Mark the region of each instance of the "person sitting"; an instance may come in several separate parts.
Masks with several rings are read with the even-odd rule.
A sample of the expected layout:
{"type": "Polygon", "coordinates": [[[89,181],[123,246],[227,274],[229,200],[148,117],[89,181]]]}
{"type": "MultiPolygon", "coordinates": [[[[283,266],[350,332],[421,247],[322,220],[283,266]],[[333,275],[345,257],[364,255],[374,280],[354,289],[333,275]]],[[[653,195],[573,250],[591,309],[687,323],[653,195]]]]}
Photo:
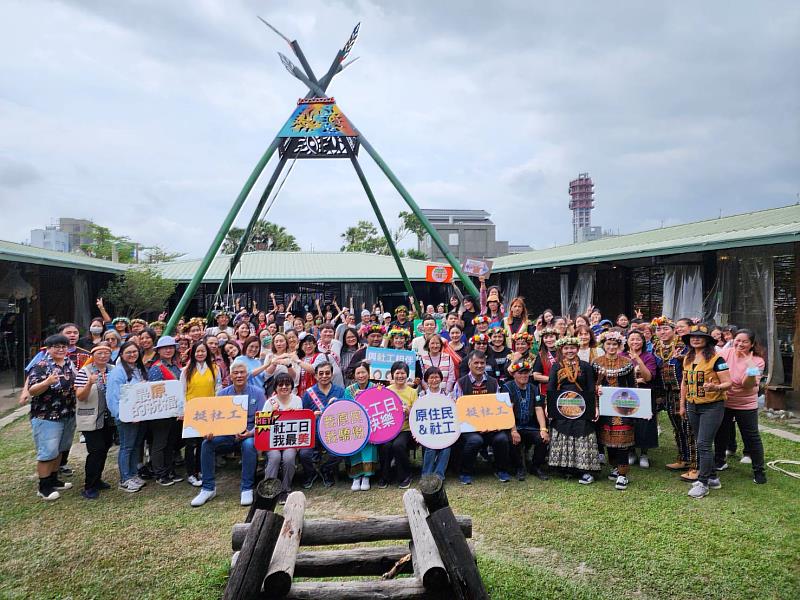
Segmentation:
{"type": "MultiPolygon", "coordinates": [[[[328,405],[338,399],[344,398],[345,389],[332,383],[333,371],[333,364],[324,361],[315,363],[314,369],[317,383],[305,391],[302,398],[302,408],[314,411],[315,417],[319,417],[328,405]]],[[[310,489],[318,476],[314,463],[320,457],[319,438],[315,448],[304,448],[299,451],[300,462],[303,468],[304,478],[303,489],[310,489]]],[[[334,456],[330,456],[320,469],[324,486],[331,487],[335,484],[335,471],[340,459],[334,456]]]]}
{"type": "Polygon", "coordinates": [[[255,423],[255,412],[263,410],[266,400],[263,389],[248,383],[248,363],[241,357],[237,357],[231,365],[230,374],[232,385],[220,390],[218,396],[248,395],[246,430],[238,434],[217,436],[210,434],[206,435],[201,447],[202,490],[191,500],[191,506],[200,507],[216,496],[215,473],[215,460],[217,452],[224,453],[229,452],[239,445],[241,450],[242,470],[240,489],[241,493],[241,505],[246,506],[252,504],[257,457],[254,441],[255,423]]]}
{"type": "MultiPolygon", "coordinates": [[[[487,432],[465,432],[461,434],[462,453],[460,482],[465,485],[472,484],[475,463],[478,453],[484,445],[490,445],[493,451],[497,478],[504,484],[512,480],[508,473],[509,449],[509,435],[507,430],[487,432]]],[[[469,373],[459,379],[453,392],[453,396],[456,401],[464,395],[487,394],[496,394],[499,386],[497,380],[485,374],[487,358],[485,351],[475,350],[468,357],[469,373]]]]}
{"type": "Polygon", "coordinates": [[[517,479],[521,481],[525,479],[524,463],[528,462],[528,471],[543,481],[549,478],[542,468],[545,463],[549,436],[544,410],[545,401],[537,392],[537,386],[529,381],[533,365],[528,361],[518,361],[509,366],[508,371],[514,380],[504,383],[504,390],[509,393],[515,418],[515,426],[511,431],[511,439],[513,446],[511,450],[511,462],[516,471],[517,479]],[[527,451],[534,447],[532,459],[527,460],[527,451]]]}
{"type": "MultiPolygon", "coordinates": [[[[292,447],[282,450],[271,450],[267,452],[267,464],[265,476],[269,479],[277,478],[281,466],[283,471],[282,482],[282,490],[278,503],[285,504],[287,496],[291,491],[291,486],[295,470],[295,459],[298,451],[292,447]]],[[[268,400],[267,409],[273,412],[291,410],[298,410],[302,408],[302,400],[293,392],[294,386],[294,378],[286,372],[281,372],[275,378],[275,394],[268,400]]]]}

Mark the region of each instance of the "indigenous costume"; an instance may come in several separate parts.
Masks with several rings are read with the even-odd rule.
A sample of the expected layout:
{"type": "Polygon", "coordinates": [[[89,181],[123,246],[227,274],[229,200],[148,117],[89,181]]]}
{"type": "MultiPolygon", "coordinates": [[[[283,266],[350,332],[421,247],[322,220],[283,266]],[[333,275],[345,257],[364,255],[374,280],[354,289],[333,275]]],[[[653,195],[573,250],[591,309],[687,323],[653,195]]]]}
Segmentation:
{"type": "MultiPolygon", "coordinates": [[[[376,445],[367,443],[362,450],[354,455],[347,457],[347,468],[348,476],[352,479],[365,476],[370,477],[376,472],[378,465],[378,453],[376,445]]],[[[362,389],[358,383],[354,383],[346,388],[343,399],[350,400],[355,400],[356,396],[367,389],[376,387],[373,382],[368,381],[366,387],[362,389]]]]}
{"type": "MultiPolygon", "coordinates": [[[[540,373],[545,376],[549,377],[551,372],[552,367],[556,364],[556,352],[549,350],[542,341],[539,354],[536,359],[533,369],[534,373],[540,373]]],[[[553,334],[557,335],[555,329],[547,328],[542,331],[542,338],[546,335],[553,334]]],[[[540,394],[544,397],[547,393],[547,383],[540,383],[540,394]]]]}
{"type": "MultiPolygon", "coordinates": [[[[547,400],[548,416],[551,420],[551,434],[549,460],[549,465],[575,472],[583,473],[600,470],[597,441],[593,420],[595,416],[596,406],[594,372],[590,364],[576,358],[574,360],[557,362],[550,371],[547,387],[547,400]]],[[[563,338],[556,343],[559,347],[570,343],[578,347],[577,338],[563,338]]]]}
{"type": "MultiPolygon", "coordinates": [[[[678,454],[677,469],[684,468],[697,469],[697,451],[695,439],[689,423],[688,418],[679,416],[680,390],[682,374],[682,355],[686,352],[685,344],[675,335],[667,345],[658,338],[655,338],[653,352],[656,357],[658,371],[657,386],[654,390],[657,398],[657,404],[663,406],[667,413],[673,428],[678,454]]],[[[656,327],[665,325],[674,328],[674,323],[666,317],[662,316],[653,320],[651,325],[656,327]]]]}

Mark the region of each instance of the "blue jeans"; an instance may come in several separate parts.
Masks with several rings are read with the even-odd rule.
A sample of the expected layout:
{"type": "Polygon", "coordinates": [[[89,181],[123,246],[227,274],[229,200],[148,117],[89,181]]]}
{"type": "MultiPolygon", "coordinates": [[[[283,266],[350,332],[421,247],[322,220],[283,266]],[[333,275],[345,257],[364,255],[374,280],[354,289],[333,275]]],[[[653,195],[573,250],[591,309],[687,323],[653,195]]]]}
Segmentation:
{"type": "Polygon", "coordinates": [[[138,474],[137,466],[138,460],[137,452],[143,441],[144,435],[144,429],[140,423],[129,423],[123,422],[117,419],[116,424],[119,436],[120,443],[118,457],[118,466],[120,474],[120,481],[124,482],[134,477],[138,474]]]}
{"type": "Polygon", "coordinates": [[[37,461],[46,462],[58,458],[61,452],[68,451],[71,447],[76,427],[76,421],[74,416],[66,419],[50,420],[31,418],[31,427],[37,454],[37,461]]]}
{"type": "Polygon", "coordinates": [[[254,486],[255,474],[257,463],[257,453],[254,443],[254,437],[246,438],[240,442],[236,441],[235,436],[216,436],[211,440],[203,440],[201,448],[201,455],[202,489],[210,491],[215,489],[215,458],[217,452],[225,453],[234,450],[236,446],[240,444],[242,463],[242,471],[240,489],[242,491],[252,490],[254,486]]]}
{"type": "Polygon", "coordinates": [[[423,454],[422,475],[433,474],[437,474],[443,481],[445,478],[445,474],[448,464],[450,453],[450,447],[439,450],[425,448],[423,454]]]}

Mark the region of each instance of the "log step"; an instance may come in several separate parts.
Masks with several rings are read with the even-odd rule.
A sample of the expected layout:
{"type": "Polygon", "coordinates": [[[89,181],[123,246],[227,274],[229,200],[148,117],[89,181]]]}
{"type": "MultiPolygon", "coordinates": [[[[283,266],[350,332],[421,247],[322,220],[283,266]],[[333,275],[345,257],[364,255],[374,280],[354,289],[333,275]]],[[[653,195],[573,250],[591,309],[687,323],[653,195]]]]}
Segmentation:
{"type": "MultiPolygon", "coordinates": [[[[324,550],[298,553],[295,568],[295,577],[320,578],[354,576],[380,576],[390,570],[398,561],[410,552],[407,546],[384,546],[380,547],[368,547],[343,550],[324,550]]],[[[407,563],[400,573],[411,573],[411,563],[407,563]]]]}
{"type": "Polygon", "coordinates": [[[353,581],[337,582],[294,582],[285,600],[415,600],[439,598],[427,592],[421,582],[415,578],[403,578],[392,580],[353,581]]]}

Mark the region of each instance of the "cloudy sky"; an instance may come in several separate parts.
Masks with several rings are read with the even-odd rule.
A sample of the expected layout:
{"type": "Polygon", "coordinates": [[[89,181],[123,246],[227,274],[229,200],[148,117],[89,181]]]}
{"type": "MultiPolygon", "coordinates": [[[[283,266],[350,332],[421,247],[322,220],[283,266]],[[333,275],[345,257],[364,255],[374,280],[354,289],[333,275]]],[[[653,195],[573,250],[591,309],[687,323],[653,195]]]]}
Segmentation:
{"type": "MultiPolygon", "coordinates": [[[[19,242],[58,216],[87,217],[135,240],[201,256],[256,162],[307,89],[284,70],[276,51],[290,54],[286,44],[255,18],[259,14],[300,44],[320,77],[359,20],[362,33],[350,57],[362,57],[334,80],[329,90],[345,113],[374,145],[422,207],[484,208],[492,214],[500,239],[542,247],[571,242],[568,181],[587,170],[597,187],[593,223],[622,233],[798,202],[800,179],[800,5],[796,2],[487,2],[332,1],[278,2],[234,0],[68,1],[5,0],[0,21],[0,238],[19,242]]],[[[348,161],[298,161],[268,218],[295,234],[304,250],[338,250],[343,229],[372,213],[348,161]]],[[[395,221],[403,202],[363,152],[362,162],[384,212],[395,221]]],[[[236,222],[247,221],[257,198],[251,197],[236,222]]]]}

